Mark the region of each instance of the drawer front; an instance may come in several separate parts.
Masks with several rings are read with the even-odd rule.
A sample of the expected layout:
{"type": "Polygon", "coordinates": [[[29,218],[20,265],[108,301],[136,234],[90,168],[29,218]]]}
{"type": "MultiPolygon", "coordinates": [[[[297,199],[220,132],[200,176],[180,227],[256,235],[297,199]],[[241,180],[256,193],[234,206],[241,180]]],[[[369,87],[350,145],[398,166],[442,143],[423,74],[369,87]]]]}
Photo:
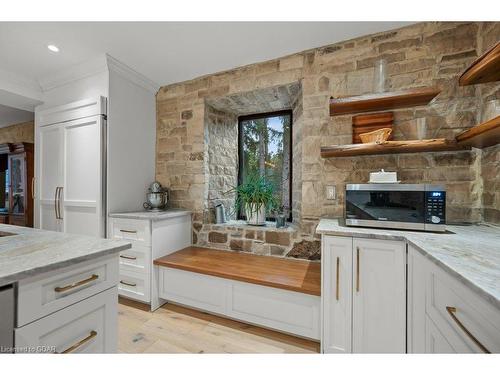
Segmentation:
{"type": "Polygon", "coordinates": [[[487,303],[469,289],[436,267],[432,267],[427,285],[426,312],[449,343],[457,353],[465,353],[474,352],[481,353],[487,351],[496,353],[500,352],[500,311],[487,303]]]}
{"type": "Polygon", "coordinates": [[[449,343],[443,335],[437,328],[429,317],[426,314],[425,319],[425,353],[432,354],[441,354],[456,353],[452,346],[449,343]]]}
{"type": "Polygon", "coordinates": [[[159,276],[159,297],[174,302],[190,306],[214,313],[225,314],[225,302],[226,290],[228,283],[223,279],[171,268],[164,267],[160,267],[159,276]]]}
{"type": "Polygon", "coordinates": [[[320,339],[320,297],[252,284],[235,282],[231,282],[231,288],[229,294],[228,308],[227,315],[234,318],[263,326],[270,327],[274,329],[318,340],[320,339]]]}
{"type": "Polygon", "coordinates": [[[145,220],[123,219],[112,218],[112,238],[126,240],[131,241],[135,241],[146,246],[151,245],[151,234],[150,225],[149,221],[145,220]]]}
{"type": "Polygon", "coordinates": [[[112,353],[117,351],[117,313],[117,288],[113,287],[96,295],[68,307],[27,325],[15,330],[15,344],[19,352],[31,352],[37,348],[41,351],[46,351],[60,353],[112,353]]]}
{"type": "Polygon", "coordinates": [[[141,273],[145,274],[149,274],[150,270],[150,260],[151,248],[149,247],[141,246],[134,243],[131,248],[121,252],[119,257],[120,259],[120,271],[128,271],[141,273]]]}
{"type": "Polygon", "coordinates": [[[99,259],[98,260],[77,264],[72,266],[20,281],[18,291],[17,328],[82,300],[117,285],[119,270],[118,254],[99,259]]]}
{"type": "Polygon", "coordinates": [[[150,275],[142,273],[137,273],[129,271],[120,270],[120,276],[118,286],[118,290],[120,295],[137,300],[147,303],[150,303],[150,275]]]}

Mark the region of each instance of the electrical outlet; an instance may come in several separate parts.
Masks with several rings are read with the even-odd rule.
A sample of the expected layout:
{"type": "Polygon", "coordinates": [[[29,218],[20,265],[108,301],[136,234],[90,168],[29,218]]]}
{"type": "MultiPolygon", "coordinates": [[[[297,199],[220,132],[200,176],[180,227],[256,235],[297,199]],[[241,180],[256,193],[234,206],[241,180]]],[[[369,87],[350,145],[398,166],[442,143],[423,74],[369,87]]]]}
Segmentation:
{"type": "Polygon", "coordinates": [[[336,198],[336,189],[334,185],[328,185],[330,186],[326,186],[326,199],[329,200],[335,200],[336,198]]]}

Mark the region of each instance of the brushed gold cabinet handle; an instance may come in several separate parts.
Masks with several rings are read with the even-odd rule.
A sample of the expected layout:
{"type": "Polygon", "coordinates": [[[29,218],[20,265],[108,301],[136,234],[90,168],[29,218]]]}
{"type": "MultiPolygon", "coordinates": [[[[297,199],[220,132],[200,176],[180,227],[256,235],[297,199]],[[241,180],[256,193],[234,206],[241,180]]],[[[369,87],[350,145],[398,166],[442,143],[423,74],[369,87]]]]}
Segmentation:
{"type": "Polygon", "coordinates": [[[90,331],[89,335],[75,344],[63,351],[58,354],[66,354],[71,353],[81,346],[83,345],[97,336],[97,332],[93,330],[91,331],[90,331]]]}
{"type": "Polygon", "coordinates": [[[34,189],[35,183],[35,177],[32,177],[31,184],[31,193],[32,199],[35,199],[34,189]]]}
{"type": "Polygon", "coordinates": [[[132,260],[136,260],[138,258],[136,257],[128,256],[124,255],[120,255],[120,259],[121,258],[132,260]]]}
{"type": "Polygon", "coordinates": [[[126,233],[130,233],[134,234],[138,232],[135,230],[130,230],[120,229],[120,232],[126,233]]]}
{"type": "Polygon", "coordinates": [[[56,187],[54,199],[54,207],[56,219],[59,219],[57,207],[57,199],[58,195],[59,187],[56,187]]]}
{"type": "Polygon", "coordinates": [[[339,298],[339,270],[340,260],[338,256],[336,259],[336,299],[338,302],[339,298]]]}
{"type": "Polygon", "coordinates": [[[55,287],[54,290],[56,292],[62,292],[75,288],[93,281],[97,279],[98,279],[99,276],[96,274],[92,274],[89,278],[82,280],[66,286],[60,287],[55,287]]]}
{"type": "Polygon", "coordinates": [[[455,322],[464,332],[484,353],[491,353],[488,349],[477,340],[474,336],[460,321],[456,316],[455,314],[457,310],[455,307],[447,306],[446,305],[446,309],[448,313],[452,318],[455,322]]]}
{"type": "Polygon", "coordinates": [[[138,285],[135,283],[129,283],[122,280],[121,279],[120,283],[125,285],[134,287],[138,285]]]}
{"type": "Polygon", "coordinates": [[[358,246],[356,249],[357,250],[356,257],[356,291],[359,292],[360,288],[360,250],[358,246]]]}

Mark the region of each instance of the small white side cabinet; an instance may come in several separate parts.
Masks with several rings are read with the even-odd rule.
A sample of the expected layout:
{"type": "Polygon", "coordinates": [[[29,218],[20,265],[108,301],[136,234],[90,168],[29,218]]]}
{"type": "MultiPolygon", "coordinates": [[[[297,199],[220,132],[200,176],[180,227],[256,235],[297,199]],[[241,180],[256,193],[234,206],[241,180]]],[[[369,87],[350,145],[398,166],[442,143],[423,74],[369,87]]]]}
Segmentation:
{"type": "Polygon", "coordinates": [[[409,261],[408,276],[408,352],[415,353],[500,353],[500,309],[442,269],[423,255],[409,243],[408,248],[409,261]]]}
{"type": "Polygon", "coordinates": [[[406,244],[402,241],[363,239],[349,237],[323,236],[322,243],[322,353],[406,353],[406,244]]]}
{"type": "Polygon", "coordinates": [[[166,302],[158,297],[159,278],[158,267],[153,265],[153,261],[158,258],[182,249],[191,245],[191,212],[182,210],[170,210],[163,212],[156,212],[116,213],[110,215],[110,228],[111,238],[125,240],[132,243],[132,248],[120,253],[120,258],[118,291],[121,296],[139,301],[150,305],[152,312],[166,302]]]}

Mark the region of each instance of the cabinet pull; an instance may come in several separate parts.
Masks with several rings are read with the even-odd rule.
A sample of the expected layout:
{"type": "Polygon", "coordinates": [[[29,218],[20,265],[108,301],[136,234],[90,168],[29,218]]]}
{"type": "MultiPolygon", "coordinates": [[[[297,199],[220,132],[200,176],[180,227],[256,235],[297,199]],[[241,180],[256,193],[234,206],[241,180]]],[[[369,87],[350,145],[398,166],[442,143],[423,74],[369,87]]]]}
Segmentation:
{"type": "Polygon", "coordinates": [[[96,274],[92,274],[89,278],[82,280],[66,286],[60,287],[55,287],[54,290],[56,292],[62,292],[75,288],[93,281],[98,279],[99,276],[96,274]]]}
{"type": "Polygon", "coordinates": [[[31,195],[32,199],[35,199],[34,189],[35,181],[35,177],[32,177],[31,184],[31,195]]]}
{"type": "Polygon", "coordinates": [[[452,318],[455,322],[464,332],[484,353],[491,353],[488,349],[477,340],[474,336],[460,321],[456,316],[455,314],[457,310],[455,307],[447,306],[446,305],[446,309],[448,313],[452,318]]]}
{"type": "Polygon", "coordinates": [[[121,279],[120,283],[125,285],[134,287],[138,285],[135,283],[129,283],[122,280],[121,279]]]}
{"type": "Polygon", "coordinates": [[[138,232],[135,230],[130,230],[120,229],[120,232],[126,233],[130,233],[134,234],[138,232]]]}
{"type": "Polygon", "coordinates": [[[356,291],[359,292],[360,288],[360,250],[358,246],[356,249],[356,291]]]}
{"type": "Polygon", "coordinates": [[[58,195],[59,187],[56,187],[54,199],[54,207],[56,219],[59,219],[57,207],[57,199],[58,195]]]}
{"type": "Polygon", "coordinates": [[[336,259],[336,299],[338,302],[339,298],[339,270],[340,260],[338,256],[336,259]]]}
{"type": "Polygon", "coordinates": [[[121,258],[132,260],[136,260],[137,258],[137,257],[122,255],[120,255],[120,259],[121,258]]]}
{"type": "Polygon", "coordinates": [[[58,202],[58,209],[59,219],[63,219],[62,215],[61,214],[61,198],[63,190],[63,187],[59,187],[58,202]]]}
{"type": "Polygon", "coordinates": [[[87,337],[86,337],[73,345],[65,350],[59,353],[60,354],[66,354],[71,353],[81,346],[83,345],[97,336],[97,332],[93,330],[92,330],[87,337]]]}

